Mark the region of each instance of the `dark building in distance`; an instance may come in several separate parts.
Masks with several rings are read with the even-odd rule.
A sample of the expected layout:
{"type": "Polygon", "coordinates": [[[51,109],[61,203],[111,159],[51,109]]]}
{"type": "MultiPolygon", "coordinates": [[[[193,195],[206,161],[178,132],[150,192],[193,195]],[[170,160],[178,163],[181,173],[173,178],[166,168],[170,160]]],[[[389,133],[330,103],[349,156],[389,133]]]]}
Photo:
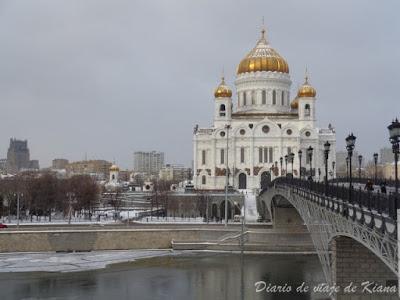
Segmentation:
{"type": "Polygon", "coordinates": [[[7,159],[6,168],[8,173],[13,174],[18,173],[19,171],[32,169],[39,170],[39,160],[30,160],[30,154],[27,140],[19,140],[11,138],[10,141],[10,145],[8,149],[7,155],[7,159]]]}

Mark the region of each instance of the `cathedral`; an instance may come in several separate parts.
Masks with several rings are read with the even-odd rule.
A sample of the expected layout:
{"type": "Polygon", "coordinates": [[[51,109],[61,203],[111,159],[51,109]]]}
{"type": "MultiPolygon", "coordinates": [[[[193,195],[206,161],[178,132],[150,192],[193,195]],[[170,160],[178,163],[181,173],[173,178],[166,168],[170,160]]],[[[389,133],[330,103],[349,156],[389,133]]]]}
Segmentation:
{"type": "Polygon", "coordinates": [[[267,42],[264,28],[256,45],[242,60],[237,67],[235,85],[237,98],[233,101],[231,88],[225,83],[223,77],[214,92],[214,115],[212,128],[202,128],[197,125],[194,129],[193,144],[194,150],[193,181],[196,189],[209,190],[220,190],[225,188],[228,179],[228,186],[241,190],[248,189],[253,190],[262,188],[275,178],[287,174],[297,177],[313,176],[314,180],[323,180],[325,173],[325,164],[324,145],[327,141],[331,144],[328,165],[328,179],[335,176],[335,159],[336,137],[334,128],[330,125],[326,128],[317,128],[316,115],[317,93],[310,83],[307,72],[302,86],[297,90],[294,99],[290,98],[291,83],[288,62],[267,42]],[[307,149],[312,148],[312,156],[307,155],[307,149]]]}

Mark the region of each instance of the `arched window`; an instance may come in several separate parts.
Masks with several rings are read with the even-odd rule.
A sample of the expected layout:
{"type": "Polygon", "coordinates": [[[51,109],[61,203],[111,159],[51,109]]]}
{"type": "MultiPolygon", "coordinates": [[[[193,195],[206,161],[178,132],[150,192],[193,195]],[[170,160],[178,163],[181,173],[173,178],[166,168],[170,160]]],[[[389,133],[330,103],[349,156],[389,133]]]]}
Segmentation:
{"type": "Polygon", "coordinates": [[[206,177],[204,174],[202,177],[202,184],[205,185],[206,183],[206,177]]]}
{"type": "Polygon", "coordinates": [[[262,104],[265,105],[266,103],[266,92],[264,89],[262,92],[262,104]]]}
{"type": "Polygon", "coordinates": [[[256,92],[252,91],[251,96],[251,104],[254,105],[255,103],[255,93],[256,92]]]}
{"type": "Polygon", "coordinates": [[[246,92],[243,92],[243,106],[244,106],[248,105],[246,103],[246,92]]]}
{"type": "Polygon", "coordinates": [[[285,101],[284,92],[283,90],[281,93],[281,105],[285,105],[285,101]]]}
{"type": "Polygon", "coordinates": [[[225,110],[226,112],[225,104],[221,104],[220,107],[219,111],[220,109],[220,114],[218,115],[222,116],[225,116],[225,110]]]}
{"type": "Polygon", "coordinates": [[[306,116],[310,116],[310,105],[308,104],[305,105],[305,110],[304,115],[306,116]]]}
{"type": "Polygon", "coordinates": [[[277,91],[273,90],[272,95],[272,104],[275,105],[276,105],[276,92],[277,91]]]}
{"type": "Polygon", "coordinates": [[[224,149],[221,149],[220,152],[220,163],[223,164],[224,164],[225,153],[224,149]]]}
{"type": "Polygon", "coordinates": [[[246,148],[242,147],[240,149],[240,161],[241,163],[245,163],[245,149],[246,148]]]}

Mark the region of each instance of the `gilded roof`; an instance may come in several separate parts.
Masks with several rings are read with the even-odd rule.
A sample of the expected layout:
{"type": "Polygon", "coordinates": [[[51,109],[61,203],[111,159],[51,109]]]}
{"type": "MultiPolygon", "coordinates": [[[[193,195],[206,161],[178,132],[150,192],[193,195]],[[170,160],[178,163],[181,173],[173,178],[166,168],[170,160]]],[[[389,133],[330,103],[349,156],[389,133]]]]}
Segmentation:
{"type": "Polygon", "coordinates": [[[304,84],[300,87],[297,94],[297,98],[304,97],[315,97],[316,95],[316,91],[308,82],[308,77],[306,74],[304,84]]]}
{"type": "Polygon", "coordinates": [[[215,98],[230,98],[232,95],[232,91],[226,84],[224,80],[224,77],[222,77],[221,80],[221,82],[215,90],[214,93],[215,98]]]}
{"type": "Polygon", "coordinates": [[[240,63],[237,69],[237,74],[248,73],[246,72],[269,71],[274,72],[289,73],[289,68],[287,63],[283,57],[275,50],[269,45],[265,37],[265,32],[264,28],[261,32],[262,34],[256,45],[247,55],[240,63]]]}

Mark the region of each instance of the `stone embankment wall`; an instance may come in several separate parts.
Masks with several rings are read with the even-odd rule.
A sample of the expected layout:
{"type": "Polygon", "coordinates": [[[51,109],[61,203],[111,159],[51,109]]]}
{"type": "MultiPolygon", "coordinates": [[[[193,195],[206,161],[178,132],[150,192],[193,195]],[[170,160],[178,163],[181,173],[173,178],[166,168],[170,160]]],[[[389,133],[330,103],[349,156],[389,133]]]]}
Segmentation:
{"type": "Polygon", "coordinates": [[[215,229],[187,229],[181,228],[179,229],[110,229],[78,230],[48,230],[26,231],[8,231],[0,232],[0,252],[30,252],[53,251],[77,251],[112,250],[145,249],[162,249],[171,248],[171,240],[215,240],[230,231],[215,229]]]}

